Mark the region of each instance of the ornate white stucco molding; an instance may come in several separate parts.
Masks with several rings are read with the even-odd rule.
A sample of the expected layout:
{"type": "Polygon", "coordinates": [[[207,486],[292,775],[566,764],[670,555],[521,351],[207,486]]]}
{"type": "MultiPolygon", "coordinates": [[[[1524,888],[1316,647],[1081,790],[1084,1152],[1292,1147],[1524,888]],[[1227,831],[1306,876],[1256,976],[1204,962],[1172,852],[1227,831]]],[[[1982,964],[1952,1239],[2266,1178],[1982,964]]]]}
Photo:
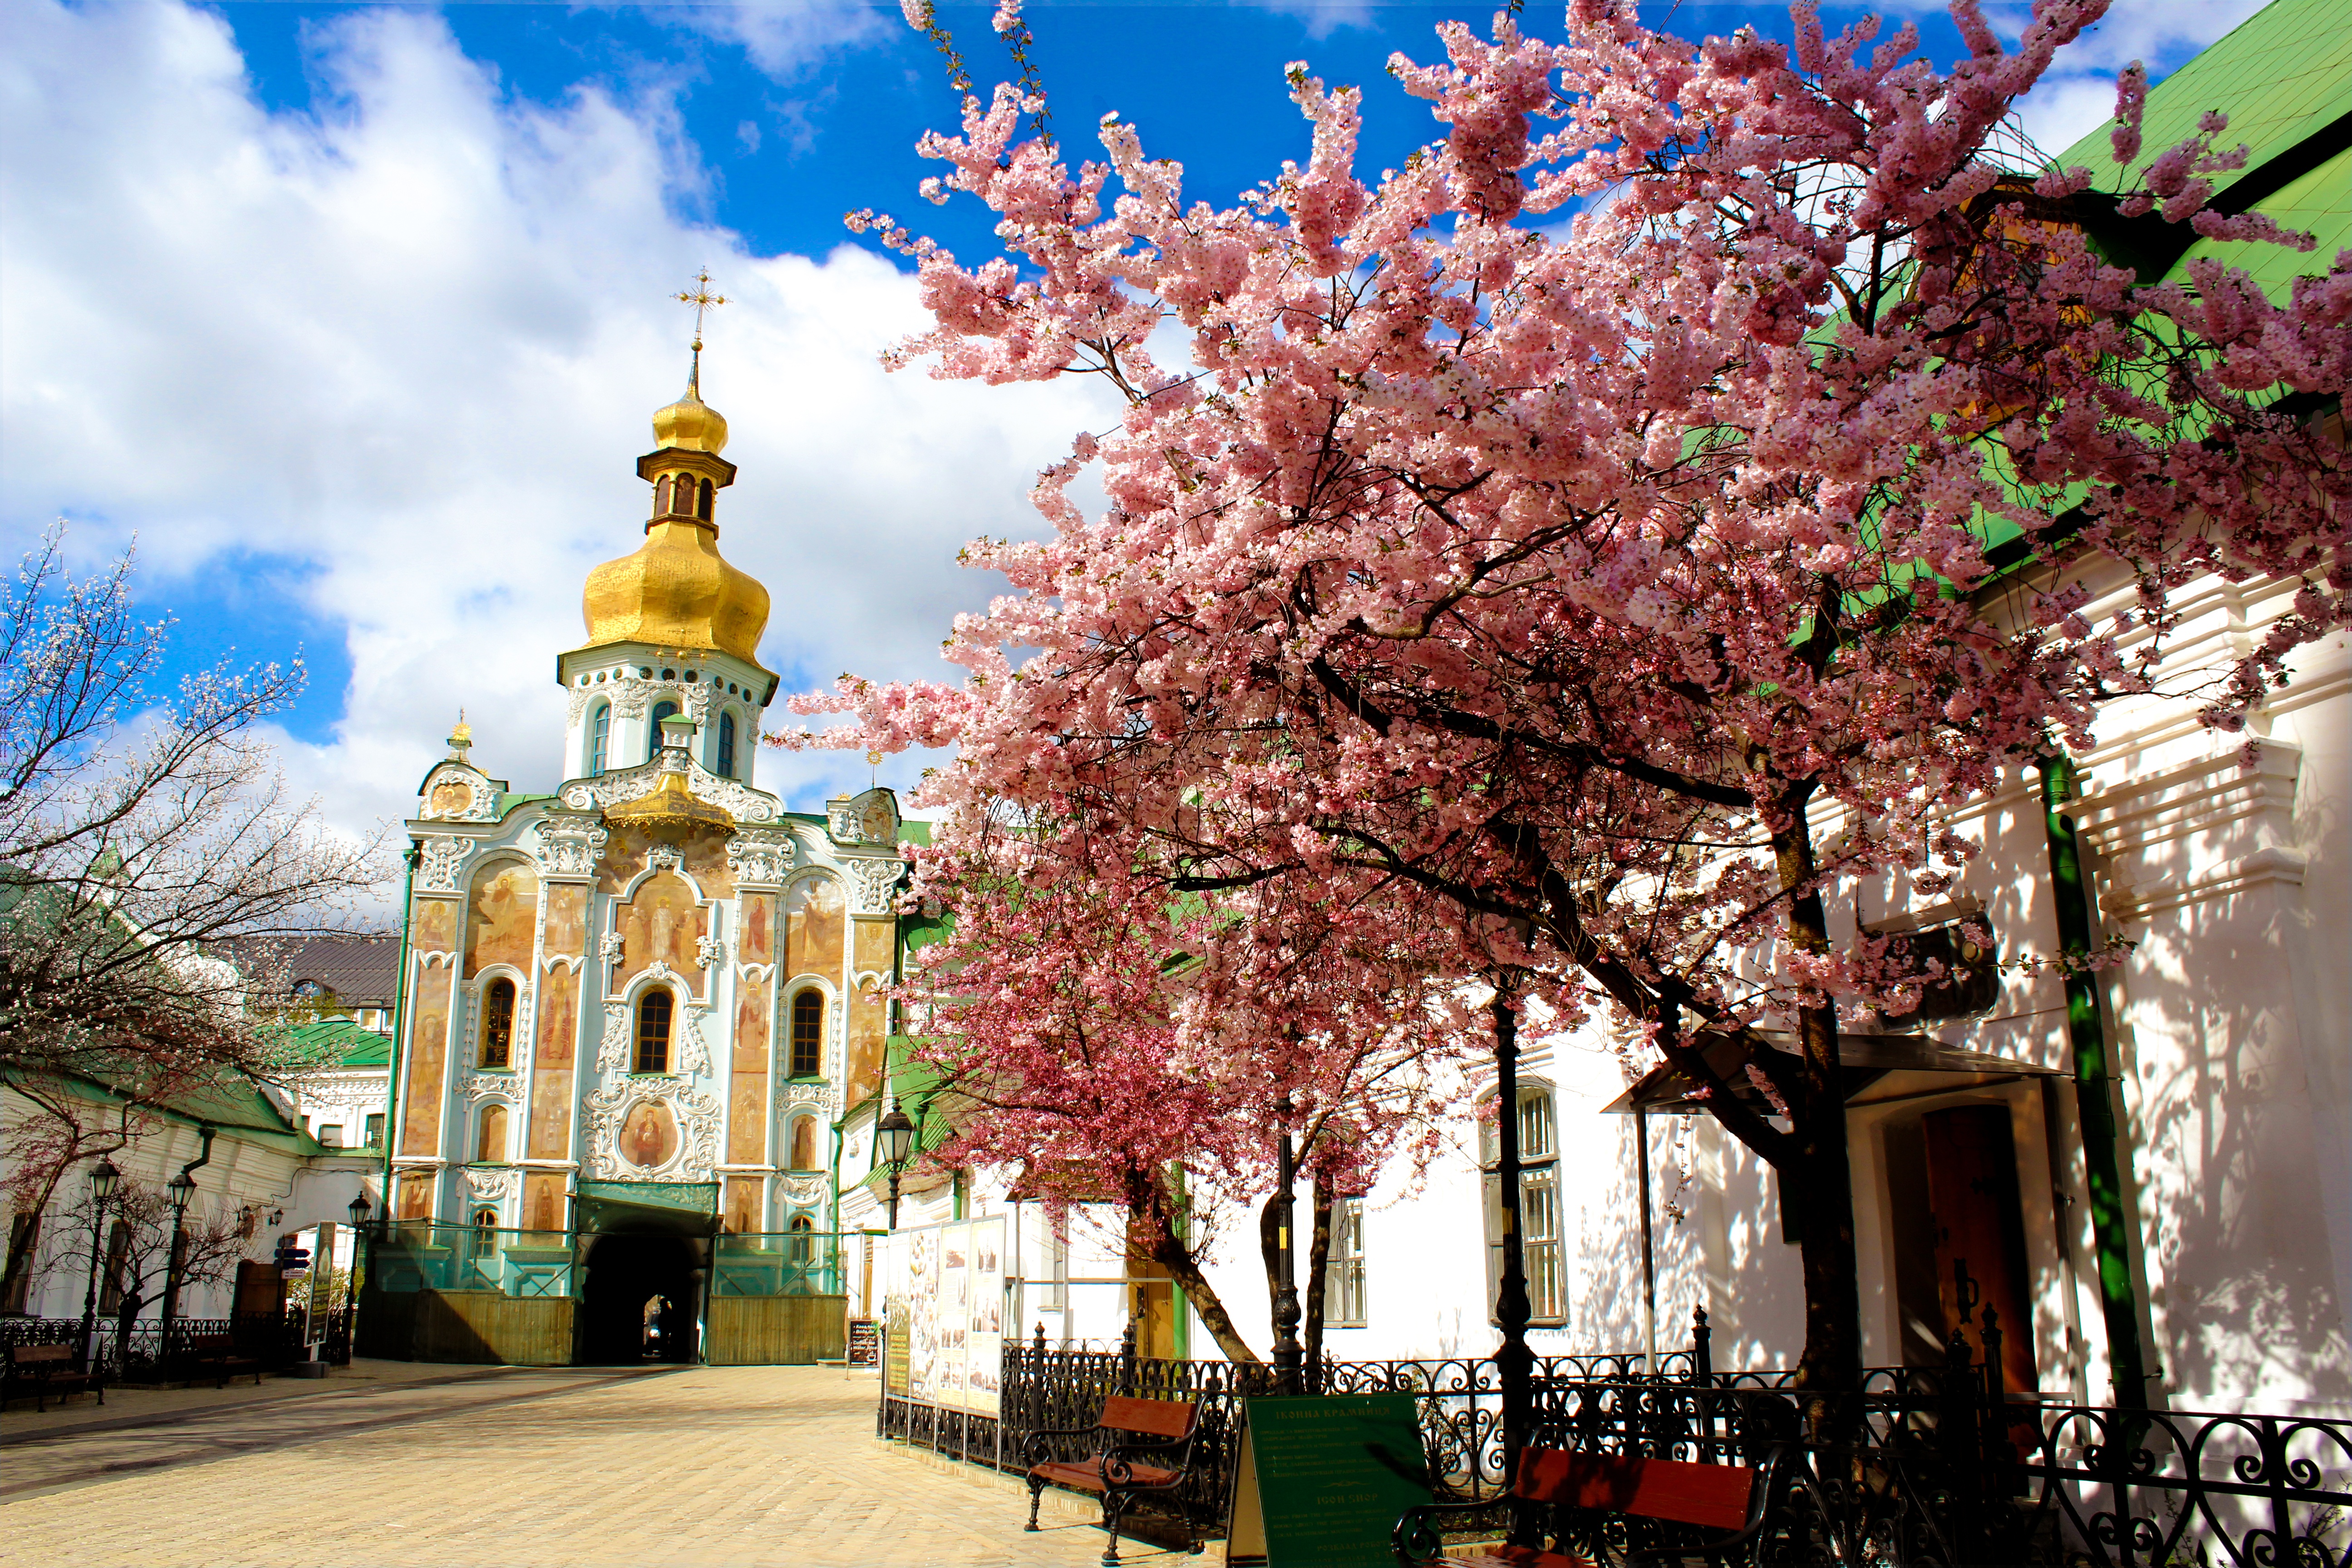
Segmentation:
{"type": "Polygon", "coordinates": [[[592,818],[556,818],[542,823],[541,829],[539,863],[543,875],[551,879],[584,879],[592,876],[609,836],[605,828],[592,818]]]}
{"type": "Polygon", "coordinates": [[[434,835],[424,837],[415,886],[422,891],[454,891],[459,889],[461,867],[476,847],[476,840],[447,835],[434,835]]]}
{"type": "Polygon", "coordinates": [[[489,1169],[467,1168],[465,1173],[466,1183],[474,1198],[478,1201],[498,1202],[513,1196],[520,1189],[520,1172],[511,1168],[489,1169]]]}
{"type": "Polygon", "coordinates": [[[698,763],[666,750],[663,755],[648,763],[565,784],[560,794],[564,805],[574,811],[604,810],[644,796],[656,788],[665,771],[682,771],[692,795],[719,806],[740,823],[772,823],[781,816],[781,805],[776,797],[707,771],[698,763]]]}
{"type": "Polygon", "coordinates": [[[739,831],[727,844],[728,862],[740,886],[780,885],[796,865],[796,838],[789,830],[751,828],[739,831]]]}
{"type": "Polygon", "coordinates": [[[853,913],[883,913],[890,911],[898,885],[906,869],[906,862],[895,857],[887,858],[860,858],[848,861],[846,867],[855,895],[853,913]]]}

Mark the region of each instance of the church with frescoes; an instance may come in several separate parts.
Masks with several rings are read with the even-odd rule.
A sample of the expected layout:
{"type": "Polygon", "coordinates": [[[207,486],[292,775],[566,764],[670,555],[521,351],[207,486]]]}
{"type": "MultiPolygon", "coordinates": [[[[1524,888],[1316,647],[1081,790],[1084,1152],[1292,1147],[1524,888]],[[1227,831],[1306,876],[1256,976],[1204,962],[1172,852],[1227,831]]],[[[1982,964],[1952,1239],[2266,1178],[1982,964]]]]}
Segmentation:
{"type": "Polygon", "coordinates": [[[837,1237],[838,1126],[882,1084],[900,931],[891,903],[902,869],[899,812],[887,789],[833,799],[823,816],[793,812],[755,781],[759,740],[779,679],[758,660],[770,595],[719,553],[719,500],[734,478],[724,418],[699,398],[699,339],[687,395],[654,415],[655,448],[635,464],[652,496],[640,547],[592,571],[583,595],[585,640],[555,658],[567,718],[561,784],[551,795],[517,795],[488,772],[463,721],[420,785],[407,891],[385,1223],[368,1278],[362,1333],[378,1353],[430,1359],[525,1362],[815,1359],[839,1333],[848,1268],[837,1237]]]}

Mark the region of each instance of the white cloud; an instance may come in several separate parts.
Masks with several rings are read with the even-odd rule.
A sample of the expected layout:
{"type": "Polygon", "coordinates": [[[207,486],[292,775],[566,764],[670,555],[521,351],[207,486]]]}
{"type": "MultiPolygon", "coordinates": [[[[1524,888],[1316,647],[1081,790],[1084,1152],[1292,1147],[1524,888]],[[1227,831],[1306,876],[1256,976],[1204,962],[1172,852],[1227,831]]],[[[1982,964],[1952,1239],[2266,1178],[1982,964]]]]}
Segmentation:
{"type": "Polygon", "coordinates": [[[899,25],[895,8],[885,8],[868,0],[733,0],[719,4],[693,4],[662,7],[656,13],[660,18],[715,38],[741,46],[754,65],[778,81],[793,81],[805,77],[835,49],[853,44],[869,44],[889,34],[899,25]]]}
{"type": "MultiPolygon", "coordinates": [[[[563,703],[551,677],[555,652],[581,641],[578,588],[592,564],[635,549],[648,498],[632,466],[650,443],[647,416],[683,384],[688,315],[667,298],[706,263],[732,302],[712,319],[703,389],[730,419],[740,480],[721,500],[722,549],[774,595],[764,660],[785,673],[929,674],[951,613],[983,603],[993,583],[952,564],[967,537],[1034,531],[1027,485],[1079,427],[1109,420],[1083,387],[990,389],[881,371],[877,351],[921,321],[912,281],[867,252],[751,258],[733,235],[681,218],[701,175],[664,101],[623,104],[590,89],[553,104],[512,101],[429,13],[356,13],[314,37],[323,109],[273,116],[253,102],[233,36],[216,16],[165,0],[68,8],[43,0],[4,0],[11,47],[0,67],[0,525],[20,538],[62,510],[91,554],[138,531],[151,589],[238,551],[301,560],[307,607],[345,627],[352,676],[331,743],[285,742],[289,771],[348,826],[402,816],[460,704],[475,726],[477,761],[528,790],[555,784],[563,703]]],[[[809,803],[867,773],[862,762],[761,755],[761,781],[809,803]]]]}

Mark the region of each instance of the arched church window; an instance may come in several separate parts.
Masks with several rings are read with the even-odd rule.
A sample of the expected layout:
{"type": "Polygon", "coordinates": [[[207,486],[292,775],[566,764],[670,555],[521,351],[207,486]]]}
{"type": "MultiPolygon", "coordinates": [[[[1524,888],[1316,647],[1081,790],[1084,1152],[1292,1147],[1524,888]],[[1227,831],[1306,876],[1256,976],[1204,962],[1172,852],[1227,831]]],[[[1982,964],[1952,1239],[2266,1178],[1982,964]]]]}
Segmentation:
{"type": "Polygon", "coordinates": [[[595,707],[591,720],[589,753],[587,771],[590,776],[600,775],[606,768],[612,708],[608,702],[599,702],[595,707]]]}
{"type": "MultiPolygon", "coordinates": [[[[503,1106],[492,1104],[483,1108],[478,1123],[476,1162],[481,1163],[504,1163],[508,1157],[508,1110],[503,1106]]],[[[493,1214],[491,1223],[496,1223],[494,1211],[485,1211],[493,1214]]]]}
{"type": "Polygon", "coordinates": [[[671,510],[672,478],[666,475],[657,479],[655,500],[655,510],[656,515],[666,514],[671,510]]]}
{"type": "Polygon", "coordinates": [[[517,994],[513,982],[502,977],[492,980],[485,991],[478,1065],[485,1069],[503,1069],[509,1067],[517,994]]]}
{"type": "Polygon", "coordinates": [[[667,989],[657,986],[648,990],[639,1001],[636,1019],[635,1071],[640,1073],[664,1073],[667,1071],[674,1005],[674,999],[667,989]]]}
{"type": "Polygon", "coordinates": [[[806,988],[794,996],[792,1012],[790,1039],[790,1077],[813,1078],[823,1075],[823,1031],[824,998],[819,991],[806,988]]]}
{"type": "Polygon", "coordinates": [[[662,743],[661,723],[665,719],[677,715],[679,710],[678,705],[676,701],[665,700],[655,704],[651,713],[647,754],[648,762],[658,756],[662,743]]]}
{"type": "Polygon", "coordinates": [[[799,1266],[806,1266],[811,1260],[814,1226],[812,1220],[805,1215],[794,1216],[789,1226],[792,1236],[792,1262],[799,1266]]]}
{"type": "Polygon", "coordinates": [[[700,519],[708,521],[712,517],[715,491],[713,481],[707,479],[700,481],[696,514],[700,519]]]}
{"type": "Polygon", "coordinates": [[[816,1154],[816,1120],[813,1117],[800,1117],[793,1121],[790,1140],[790,1170],[803,1171],[819,1169],[816,1154]]]}
{"type": "Polygon", "coordinates": [[[736,775],[737,748],[737,731],[735,716],[730,712],[721,714],[719,727],[718,748],[718,772],[721,776],[731,778],[736,775]]]}

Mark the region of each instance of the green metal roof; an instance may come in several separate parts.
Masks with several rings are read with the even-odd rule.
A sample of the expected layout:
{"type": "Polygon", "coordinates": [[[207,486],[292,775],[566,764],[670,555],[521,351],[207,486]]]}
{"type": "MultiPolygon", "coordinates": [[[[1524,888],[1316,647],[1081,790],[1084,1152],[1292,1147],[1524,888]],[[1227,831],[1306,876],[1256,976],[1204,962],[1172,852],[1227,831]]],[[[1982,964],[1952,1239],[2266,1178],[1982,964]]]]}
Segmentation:
{"type": "MultiPolygon", "coordinates": [[[[2199,119],[2209,110],[2221,110],[2231,121],[2218,142],[2225,150],[2243,142],[2252,153],[2245,169],[2211,175],[2219,194],[2352,110],[2352,16],[2343,0],[2275,0],[2151,88],[2145,107],[2141,152],[2129,167],[2113,163],[2110,121],[2061,153],[2060,163],[2091,168],[2095,188],[2116,193],[2134,182],[2157,156],[2195,133],[2199,119]]],[[[2339,207],[2347,197],[2341,179],[2335,187],[2339,207]]]]}
{"type": "Polygon", "coordinates": [[[390,1066],[391,1039],[345,1018],[324,1018],[289,1029],[289,1037],[308,1054],[329,1058],[331,1067],[352,1068],[390,1066]]]}
{"type": "MultiPolygon", "coordinates": [[[[2167,272],[2167,279],[2186,279],[2190,262],[2209,256],[2245,270],[2275,303],[2285,304],[2297,277],[2324,274],[2336,254],[2352,246],[2352,149],[2348,149],[2258,203],[2251,209],[2274,219],[2283,228],[2312,234],[2316,241],[2315,251],[2300,253],[2269,243],[2197,240],[2167,272]]],[[[2347,18],[2347,32],[2352,32],[2352,18],[2347,18]]]]}

